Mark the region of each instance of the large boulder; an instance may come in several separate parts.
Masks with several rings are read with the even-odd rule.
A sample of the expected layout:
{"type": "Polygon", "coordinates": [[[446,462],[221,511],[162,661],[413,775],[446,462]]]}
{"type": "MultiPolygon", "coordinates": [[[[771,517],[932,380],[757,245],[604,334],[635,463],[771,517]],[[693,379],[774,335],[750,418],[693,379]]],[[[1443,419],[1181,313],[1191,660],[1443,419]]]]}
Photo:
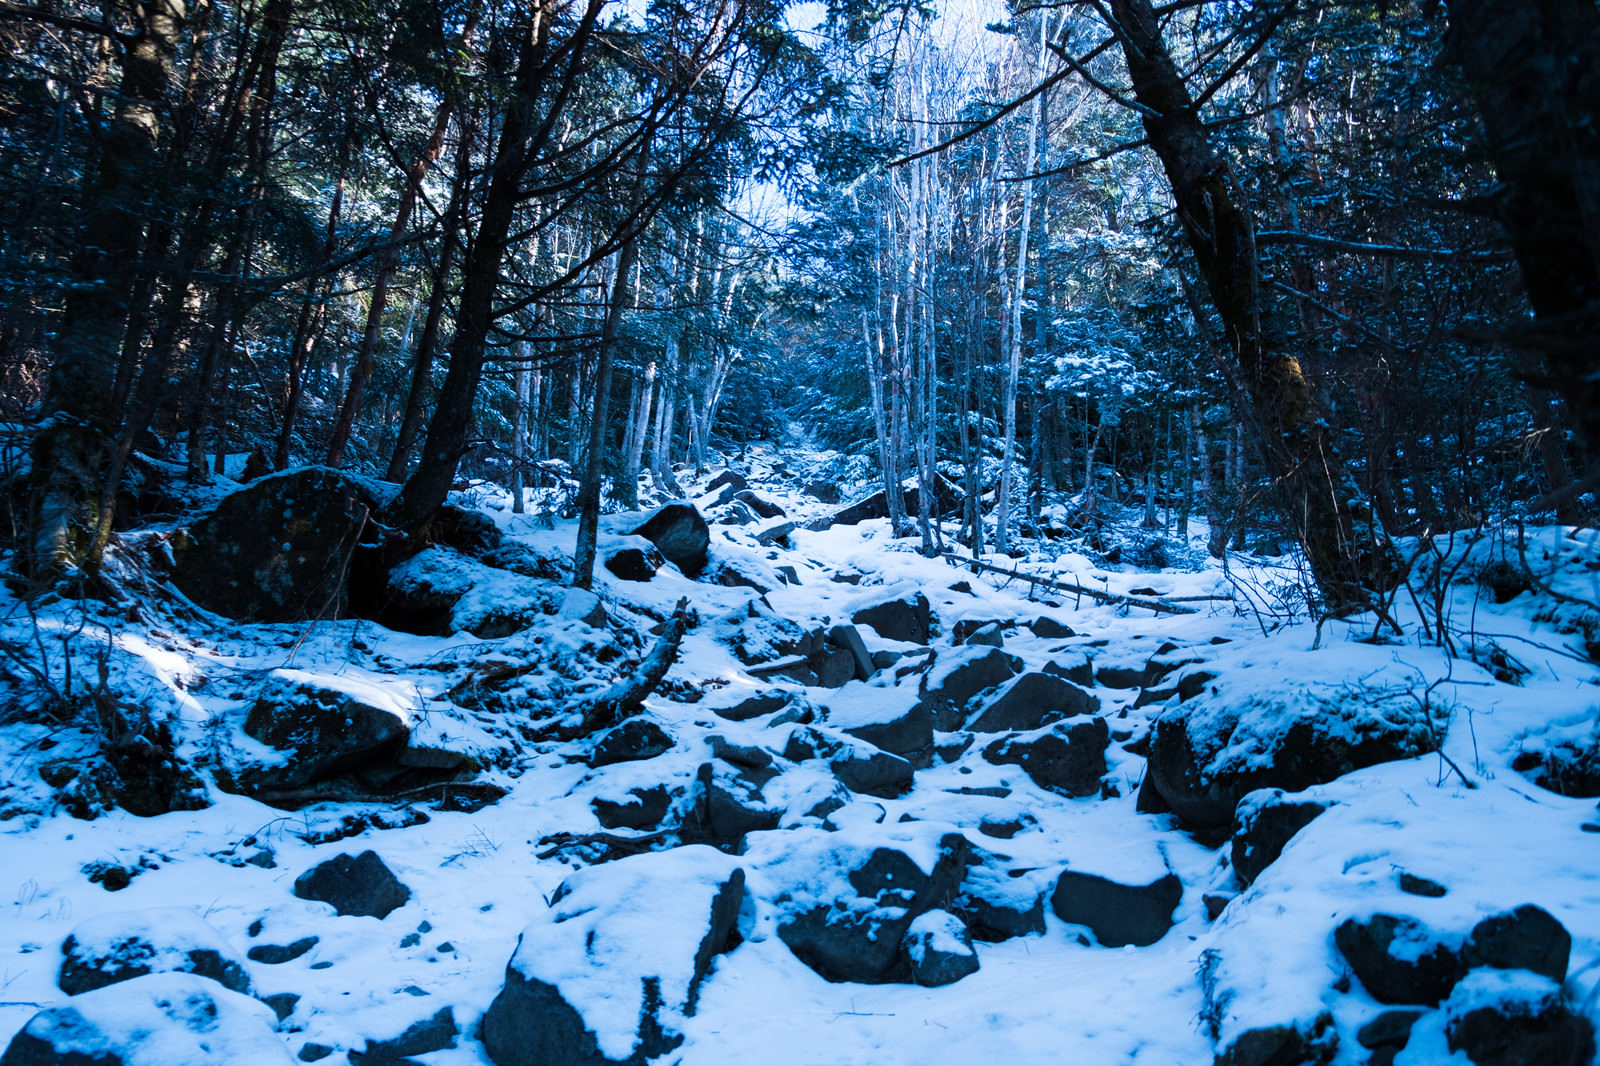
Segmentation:
{"type": "Polygon", "coordinates": [[[182,592],[201,607],[233,619],[257,622],[281,622],[340,616],[347,604],[347,575],[359,540],[368,527],[367,516],[377,503],[372,492],[357,480],[330,468],[308,467],[263,477],[224,497],[212,511],[191,525],[184,535],[173,538],[174,581],[182,592]]]}
{"type": "Polygon", "coordinates": [[[1387,1004],[1435,1005],[1446,998],[1463,972],[1460,940],[1438,932],[1415,918],[1377,913],[1365,919],[1349,918],[1335,929],[1334,941],[1365,989],[1374,999],[1387,1004]]]}
{"type": "Polygon", "coordinates": [[[1237,806],[1234,833],[1231,846],[1231,863],[1242,886],[1249,886],[1277,858],[1292,837],[1327,809],[1329,803],[1310,799],[1290,797],[1280,789],[1269,789],[1251,793],[1243,798],[1237,806]]]}
{"type": "Polygon", "coordinates": [[[967,869],[958,894],[950,909],[961,918],[974,939],[992,942],[1041,933],[1045,930],[1044,897],[1049,888],[1049,870],[1010,866],[1003,857],[979,851],[967,869]]]}
{"type": "Polygon", "coordinates": [[[647,760],[658,756],[672,749],[675,743],[671,736],[658,724],[648,719],[632,718],[609,731],[598,740],[589,757],[589,765],[595,768],[627,762],[647,760]]]}
{"type": "Polygon", "coordinates": [[[911,983],[930,987],[951,984],[979,970],[979,961],[967,928],[957,916],[945,910],[931,910],[913,920],[904,937],[901,950],[906,957],[911,983]]]}
{"type": "Polygon", "coordinates": [[[151,973],[189,973],[210,979],[233,992],[249,994],[251,984],[242,959],[217,931],[186,907],[101,914],[78,925],[61,945],[63,957],[57,984],[67,995],[76,996],[151,973]]]}
{"type": "Polygon", "coordinates": [[[223,1062],[231,1066],[295,1066],[295,1061],[273,1029],[277,1020],[269,1006],[191,973],[159,973],[135,978],[77,996],[65,1003],[42,1009],[15,1035],[0,1057],[0,1066],[193,1066],[223,1062]]]}
{"type": "Polygon", "coordinates": [[[926,596],[919,591],[905,590],[893,596],[857,609],[850,619],[857,625],[869,625],[884,639],[927,645],[931,633],[932,617],[930,604],[926,596]]]}
{"type": "Polygon", "coordinates": [[[967,725],[968,730],[990,733],[1033,730],[1068,717],[1091,714],[1098,710],[1099,700],[1077,685],[1060,677],[1048,673],[1030,672],[1017,677],[984,704],[982,708],[967,725]]]}
{"type": "Polygon", "coordinates": [[[1037,785],[1045,789],[1071,796],[1087,796],[1099,793],[1101,779],[1107,771],[1105,753],[1110,740],[1109,728],[1104,717],[1091,717],[1060,722],[1043,730],[1007,737],[993,742],[983,749],[983,758],[996,765],[1019,765],[1037,785]]]}
{"type": "Polygon", "coordinates": [[[1182,821],[1207,830],[1231,825],[1239,799],[1260,787],[1296,792],[1380,762],[1414,757],[1434,750],[1442,723],[1405,692],[1310,683],[1300,687],[1285,684],[1255,691],[1226,688],[1164,711],[1154,724],[1148,770],[1154,786],[1182,821]]]}
{"type": "Polygon", "coordinates": [[[662,506],[631,533],[652,542],[663,557],[677,566],[687,576],[696,578],[704,569],[708,561],[709,526],[693,505],[682,502],[672,502],[662,506]]]}
{"type": "Polygon", "coordinates": [[[641,1063],[682,1043],[675,1026],[696,1013],[701,987],[710,974],[715,957],[740,943],[739,916],[745,897],[744,872],[734,860],[705,846],[687,846],[664,852],[642,854],[578,871],[556,890],[549,909],[525,928],[507,968],[504,986],[482,1018],[481,1035],[485,1052],[499,1066],[606,1066],[613,1063],[641,1063]]]}
{"type": "Polygon", "coordinates": [[[324,677],[290,669],[273,670],[255,698],[244,724],[244,733],[284,754],[279,761],[253,767],[240,778],[256,788],[290,789],[343,774],[373,763],[392,763],[408,742],[410,709],[396,697],[393,688],[349,678],[324,677]]]}
{"type": "Polygon", "coordinates": [[[330,903],[340,916],[370,916],[382,919],[409,900],[410,889],[399,881],[374,851],[369,850],[357,856],[342,854],[326,861],[300,875],[293,885],[294,894],[300,898],[330,903]]]}
{"type": "Polygon", "coordinates": [[[905,758],[880,750],[875,746],[847,735],[813,727],[801,727],[791,732],[784,750],[785,757],[797,762],[818,758],[824,760],[840,783],[853,792],[885,798],[895,798],[910,790],[914,783],[914,765],[905,758]]]}
{"type": "Polygon", "coordinates": [[[849,699],[836,701],[825,718],[828,725],[888,752],[911,761],[917,768],[925,768],[931,763],[933,751],[933,718],[927,705],[922,702],[911,703],[879,690],[866,690],[849,699]]]}
{"type": "Polygon", "coordinates": [[[966,706],[977,695],[1014,677],[1022,669],[1022,660],[999,649],[980,646],[963,648],[939,658],[920,681],[920,695],[928,703],[933,714],[935,727],[945,731],[959,729],[966,719],[966,706]]]}
{"type": "Polygon", "coordinates": [[[1447,1043],[1452,1052],[1461,1052],[1477,1066],[1589,1066],[1595,1054],[1594,1024],[1586,1015],[1568,1005],[1557,982],[1527,971],[1475,970],[1457,984],[1445,1005],[1447,1043]]]}
{"type": "Polygon", "coordinates": [[[1127,945],[1146,946],[1160,940],[1171,927],[1173,913],[1182,897],[1182,884],[1170,870],[1149,883],[1128,883],[1091,873],[1068,869],[1061,874],[1051,899],[1052,910],[1065,922],[1087,926],[1103,947],[1119,947],[1127,945]]]}
{"type": "Polygon", "coordinates": [[[906,938],[918,916],[947,907],[957,893],[968,857],[968,845],[960,833],[941,836],[931,865],[921,864],[904,851],[880,846],[864,854],[861,848],[842,843],[808,864],[809,893],[792,893],[789,912],[780,917],[778,934],[795,956],[828,981],[871,983],[906,982],[912,980],[912,963],[906,938]]]}

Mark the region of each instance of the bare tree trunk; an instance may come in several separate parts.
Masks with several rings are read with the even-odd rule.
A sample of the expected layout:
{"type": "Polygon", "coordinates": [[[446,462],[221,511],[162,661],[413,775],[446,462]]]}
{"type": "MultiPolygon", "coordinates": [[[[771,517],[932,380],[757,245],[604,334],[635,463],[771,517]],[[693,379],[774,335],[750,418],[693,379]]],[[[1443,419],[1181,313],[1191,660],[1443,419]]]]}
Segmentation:
{"type": "Polygon", "coordinates": [[[518,360],[514,372],[514,412],[511,443],[512,465],[510,484],[513,500],[513,513],[525,513],[525,466],[527,459],[526,443],[530,386],[530,370],[531,344],[523,340],[519,345],[518,360]]]}

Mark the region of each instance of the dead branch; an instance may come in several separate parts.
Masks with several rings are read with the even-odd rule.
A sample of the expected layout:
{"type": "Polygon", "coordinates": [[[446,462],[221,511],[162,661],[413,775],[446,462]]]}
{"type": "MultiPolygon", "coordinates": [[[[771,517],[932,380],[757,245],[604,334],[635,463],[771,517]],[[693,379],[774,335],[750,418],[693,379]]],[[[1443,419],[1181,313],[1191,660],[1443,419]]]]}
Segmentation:
{"type": "Polygon", "coordinates": [[[1057,581],[1006,568],[946,551],[943,555],[952,562],[981,571],[991,572],[1063,593],[1085,596],[1102,603],[1140,607],[1158,613],[1183,614],[1198,614],[1197,609],[1172,602],[1124,595],[1066,582],[1057,581]]]}
{"type": "Polygon", "coordinates": [[[619,680],[603,692],[585,712],[579,734],[585,736],[638,712],[644,699],[657,688],[676,659],[681,641],[688,626],[689,611],[687,598],[681,598],[667,621],[659,638],[633,674],[619,680]]]}

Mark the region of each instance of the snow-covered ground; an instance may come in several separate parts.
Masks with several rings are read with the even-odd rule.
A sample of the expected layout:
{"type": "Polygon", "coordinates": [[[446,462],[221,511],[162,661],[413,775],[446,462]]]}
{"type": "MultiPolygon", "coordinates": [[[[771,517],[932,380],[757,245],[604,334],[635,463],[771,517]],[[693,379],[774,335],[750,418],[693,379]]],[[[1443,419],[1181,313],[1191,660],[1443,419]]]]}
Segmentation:
{"type": "MultiPolygon", "coordinates": [[[[162,945],[151,968],[192,968],[180,962],[193,949],[237,959],[251,995],[272,1001],[282,1017],[229,1000],[211,1041],[185,1043],[145,1026],[153,977],[82,994],[123,1034],[125,1061],[277,1061],[265,1040],[306,1061],[490,1062],[479,1022],[507,984],[507,968],[561,989],[600,1049],[621,1060],[635,1047],[642,979],[658,978],[662,1023],[681,1038],[658,1061],[686,1066],[969,1063],[1195,1064],[1255,1026],[1304,1024],[1326,1012],[1342,1064],[1369,1061],[1355,1034],[1386,1008],[1351,977],[1334,928],[1378,912],[1414,917],[1441,939],[1458,941],[1486,917],[1534,903],[1572,935],[1564,995],[1579,1013],[1600,1021],[1600,833],[1594,799],[1557,795],[1511,764],[1566,742],[1593,749],[1600,723],[1583,605],[1531,590],[1499,604],[1477,577],[1491,558],[1519,558],[1505,539],[1419,557],[1392,610],[1402,636],[1368,618],[1313,625],[1297,605],[1286,561],[1234,557],[1225,571],[1195,546],[1173,545],[1172,556],[1194,568],[1142,572],[1047,552],[990,563],[1113,593],[1133,594],[1196,608],[1190,615],[1099,602],[917,554],[885,521],[800,529],[772,548],[754,537],[774,522],[710,525],[712,573],[719,563],[769,590],[692,580],[666,565],[646,583],[596,573],[611,627],[594,627],[574,608],[497,638],[394,633],[369,621],[243,626],[191,608],[169,594],[109,607],[93,600],[9,608],[7,669],[14,694],[34,671],[172,719],[180,753],[204,768],[270,761],[273,754],[240,727],[262,692],[308,680],[394,716],[411,730],[411,745],[467,755],[506,794],[475,811],[435,803],[316,803],[282,810],[208,784],[209,807],[142,818],[116,809],[87,821],[57,807],[39,771],[90,752],[93,742],[34,708],[0,716],[0,1047],[42,1010],[66,1001],[59,986],[67,938],[114,955],[119,936],[162,945]],[[1292,706],[1297,699],[1411,708],[1445,729],[1442,751],[1360,769],[1308,791],[1326,809],[1246,888],[1235,875],[1225,834],[1186,831],[1173,814],[1138,812],[1152,721],[1181,705],[1155,678],[1142,687],[1108,687],[1112,666],[1138,671],[1154,656],[1180,663],[1171,679],[1204,671],[1225,700],[1292,706]],[[901,796],[842,791],[826,756],[803,758],[796,731],[870,748],[842,731],[885,723],[912,712],[925,676],[972,656],[953,642],[959,622],[1014,622],[1001,635],[1026,672],[1087,661],[1111,736],[1100,788],[1087,797],[1043,787],[1019,764],[990,760],[992,736],[944,729],[901,796]],[[1042,898],[1042,930],[973,947],[979,969],[942,987],[825,980],[793,952],[779,929],[848,893],[847,875],[876,848],[898,850],[935,877],[951,833],[1018,898],[1042,898]],[[737,654],[799,631],[848,623],[857,610],[920,592],[930,602],[931,669],[918,646],[857,627],[869,653],[899,660],[834,689],[760,676],[737,654]],[[542,734],[628,671],[685,596],[696,614],[665,684],[644,703],[671,749],[646,759],[590,766],[590,742],[542,734]],[[597,822],[593,803],[666,786],[678,813],[695,801],[698,773],[761,779],[750,804],[778,827],[754,829],[733,856],[597,822]],[[1104,946],[1082,925],[1067,924],[1050,906],[1057,878],[1068,870],[1143,886],[1175,873],[1183,888],[1169,928],[1153,944],[1104,946]],[[374,850],[410,894],[385,916],[337,915],[328,903],[296,897],[295,881],[324,860],[374,850]],[[741,870],[745,891],[729,949],[693,966],[702,931],[694,923],[718,888],[741,870]],[[716,714],[763,692],[789,693],[789,707],[739,721],[716,714]],[[448,1008],[456,1034],[406,1045],[382,1045],[448,1008]],[[645,855],[594,864],[617,838],[646,837],[645,855]],[[1400,876],[1434,882],[1444,895],[1418,895],[1400,876]],[[1437,645],[1443,618],[1456,656],[1437,645]]],[[[1598,601],[1594,533],[1526,530],[1523,554],[1534,575],[1572,601],[1598,601]]],[[[759,448],[738,465],[789,520],[835,510],[759,448]]],[[[562,559],[575,527],[514,514],[491,491],[476,501],[536,558],[562,559]]],[[[1446,1025],[1464,1007],[1429,1011],[1417,1025],[1399,1065],[1470,1061],[1446,1045],[1446,1025]]],[[[638,516],[606,519],[602,554],[642,542],[627,535],[638,516]]],[[[476,587],[496,602],[532,578],[476,587]]]]}

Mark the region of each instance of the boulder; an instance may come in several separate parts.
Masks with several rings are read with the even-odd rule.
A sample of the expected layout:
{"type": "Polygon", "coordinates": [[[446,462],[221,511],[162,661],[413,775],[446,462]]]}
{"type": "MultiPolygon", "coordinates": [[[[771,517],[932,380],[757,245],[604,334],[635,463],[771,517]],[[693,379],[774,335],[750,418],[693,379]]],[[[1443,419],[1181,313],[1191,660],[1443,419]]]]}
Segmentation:
{"type": "Polygon", "coordinates": [[[739,918],[745,898],[744,872],[734,860],[708,847],[691,845],[666,851],[632,856],[575,872],[555,892],[549,909],[525,929],[507,968],[504,986],[482,1018],[481,1037],[485,1053],[498,1066],[605,1066],[612,1063],[641,1063],[679,1045],[678,1023],[696,1013],[701,987],[710,976],[715,958],[740,943],[739,918]]]}
{"type": "Polygon", "coordinates": [[[1477,1066],[1589,1066],[1595,1054],[1594,1022],[1565,1002],[1559,983],[1529,972],[1480,969],[1468,974],[1455,988],[1445,1005],[1445,1032],[1450,1051],[1463,1053],[1477,1066]]]}
{"type": "Polygon", "coordinates": [[[290,789],[359,769],[364,765],[392,763],[408,743],[410,710],[383,686],[351,678],[325,677],[282,668],[272,672],[257,695],[244,724],[244,733],[286,754],[287,758],[279,764],[256,768],[240,777],[259,787],[290,789]]]}
{"type": "Polygon", "coordinates": [[[0,1066],[181,1066],[204,1063],[226,1063],[238,1066],[294,1066],[294,1060],[274,1030],[277,1019],[269,1006],[191,973],[158,973],[135,978],[77,996],[65,1003],[40,1010],[13,1037],[0,1058],[0,1066]]]}
{"type": "Polygon", "coordinates": [[[978,860],[968,866],[956,898],[949,909],[959,916],[974,939],[993,942],[1045,932],[1044,896],[1048,888],[1048,872],[1043,870],[1009,867],[1000,856],[978,852],[978,860]]]}
{"type": "MultiPolygon", "coordinates": [[[[844,525],[854,525],[866,520],[887,518],[889,514],[886,492],[881,490],[842,509],[830,517],[831,524],[844,525]]],[[[960,490],[940,475],[935,486],[934,503],[939,514],[952,514],[960,507],[962,500],[960,490]]],[[[906,516],[916,515],[920,510],[919,490],[913,486],[903,488],[902,495],[906,516]]]]}
{"type": "Polygon", "coordinates": [[[1302,1022],[1260,1026],[1244,1030],[1219,1049],[1214,1057],[1213,1066],[1326,1066],[1334,1060],[1339,1048],[1338,1032],[1329,1013],[1325,1011],[1302,1022]]]}
{"type": "Polygon", "coordinates": [[[1362,1047],[1375,1052],[1368,1063],[1391,1063],[1393,1059],[1407,1044],[1413,1027],[1424,1012],[1416,1009],[1395,1009],[1385,1011],[1361,1027],[1356,1034],[1357,1041],[1362,1047]]]}
{"type": "Polygon", "coordinates": [[[651,579],[665,560],[653,547],[648,550],[638,547],[625,547],[608,555],[604,564],[607,570],[620,579],[635,582],[645,582],[651,579]]]}
{"type": "Polygon", "coordinates": [[[76,996],[151,973],[188,973],[207,978],[234,992],[249,994],[250,981],[241,958],[217,931],[187,908],[176,907],[103,914],[79,924],[61,944],[63,959],[57,982],[63,993],[76,996]]]}
{"type": "Polygon", "coordinates": [[[797,528],[796,523],[789,521],[783,521],[764,528],[755,534],[756,543],[761,546],[768,547],[778,544],[790,535],[797,528]]]}
{"type": "Polygon", "coordinates": [[[906,953],[906,937],[917,917],[947,905],[955,897],[969,853],[964,836],[953,833],[942,836],[934,864],[926,870],[903,851],[879,846],[866,855],[848,846],[828,859],[833,870],[845,865],[848,888],[841,884],[834,888],[837,897],[782,916],[778,928],[779,936],[795,956],[829,982],[901,983],[911,979],[911,962],[906,953]]]}
{"type": "Polygon", "coordinates": [[[589,765],[594,768],[626,762],[647,760],[665,753],[675,746],[673,739],[662,727],[649,719],[632,718],[604,734],[596,744],[589,757],[589,765]]]}
{"type": "Polygon", "coordinates": [[[972,731],[989,733],[1034,730],[1064,718],[1094,713],[1099,707],[1099,700],[1072,682],[1047,673],[1027,672],[1016,678],[985,702],[981,710],[965,727],[972,731]]]}
{"type": "Polygon", "coordinates": [[[1072,628],[1048,616],[1041,615],[1028,626],[1036,637],[1047,639],[1061,639],[1075,637],[1076,633],[1072,628]]]}
{"type": "Polygon", "coordinates": [[[907,961],[911,983],[929,987],[951,984],[979,970],[979,961],[967,929],[957,916],[945,910],[931,910],[920,915],[912,921],[902,941],[901,950],[907,961]]]}
{"type": "Polygon", "coordinates": [[[1572,940],[1569,933],[1557,919],[1536,905],[1526,904],[1511,911],[1491,916],[1480,921],[1469,934],[1463,952],[1463,962],[1466,967],[1485,966],[1502,969],[1524,969],[1562,983],[1566,978],[1572,940]]]}
{"type": "Polygon", "coordinates": [[[751,490],[746,489],[738,492],[733,499],[743,503],[761,519],[769,519],[783,517],[785,513],[784,509],[768,500],[751,490]]]}
{"type": "Polygon", "coordinates": [[[891,702],[876,713],[857,713],[845,718],[836,711],[828,720],[831,725],[886,752],[903,757],[919,768],[931,766],[933,751],[933,719],[926,704],[919,702],[906,708],[891,702]]]}
{"type": "Polygon", "coordinates": [[[854,624],[871,626],[883,639],[902,641],[917,644],[927,644],[931,633],[932,616],[929,601],[921,592],[908,592],[858,609],[852,614],[854,624]]]}
{"type": "Polygon", "coordinates": [[[826,504],[837,504],[840,499],[840,494],[836,484],[828,481],[817,480],[808,483],[803,490],[806,494],[819,501],[826,504]]]}
{"type": "Polygon", "coordinates": [[[1415,918],[1377,913],[1366,919],[1349,918],[1335,929],[1334,941],[1360,982],[1374,999],[1387,1004],[1436,1005],[1447,997],[1463,971],[1459,946],[1415,918]]]}
{"type": "Polygon", "coordinates": [[[776,689],[750,696],[731,705],[711,707],[712,712],[719,717],[736,722],[745,721],[782,710],[789,706],[795,701],[796,694],[793,690],[776,689]]]}
{"type": "Polygon", "coordinates": [[[909,760],[883,751],[870,744],[844,734],[808,727],[792,731],[784,751],[785,757],[796,762],[814,758],[825,759],[835,777],[852,792],[886,798],[895,798],[910,790],[914,783],[914,768],[909,760]]]}
{"type": "Polygon", "coordinates": [[[687,843],[711,845],[722,851],[736,854],[743,850],[746,834],[776,829],[781,822],[783,811],[766,803],[758,785],[745,775],[720,768],[711,763],[703,763],[697,771],[694,802],[680,828],[680,837],[687,843]]]}
{"type": "Polygon", "coordinates": [[[287,944],[263,944],[254,946],[247,951],[247,957],[250,961],[268,965],[281,965],[303,956],[320,942],[320,938],[316,936],[306,936],[287,944]]]}
{"type": "MultiPolygon", "coordinates": [[[[399,1036],[379,1041],[368,1040],[362,1061],[378,1066],[397,1065],[411,1056],[427,1054],[456,1047],[460,1030],[454,1017],[453,1007],[445,1006],[432,1015],[409,1025],[399,1036]]],[[[353,1052],[349,1060],[357,1062],[353,1052]]]]}
{"type": "Polygon", "coordinates": [[[1328,803],[1314,800],[1289,798],[1281,789],[1267,789],[1248,794],[1238,803],[1231,849],[1232,866],[1241,884],[1247,887],[1277,858],[1292,837],[1327,809],[1328,803]]]}
{"type": "Polygon", "coordinates": [[[945,732],[960,728],[966,718],[964,707],[978,694],[1015,676],[1021,670],[1022,660],[999,649],[981,647],[964,649],[942,658],[924,675],[920,685],[921,694],[934,715],[935,727],[945,732]]]}
{"type": "Polygon", "coordinates": [[[628,790],[629,799],[620,801],[597,797],[591,801],[591,808],[600,824],[607,829],[622,828],[645,831],[657,829],[666,818],[674,798],[674,792],[664,785],[642,788],[636,787],[628,790]]]}
{"type": "Polygon", "coordinates": [[[828,633],[829,641],[850,653],[855,666],[855,677],[860,680],[868,680],[876,671],[876,667],[862,637],[854,625],[843,624],[833,626],[828,633]]]}
{"type": "Polygon", "coordinates": [[[1299,688],[1209,692],[1163,712],[1155,721],[1148,769],[1155,786],[1181,820],[1202,829],[1230,826],[1238,801],[1254,789],[1275,787],[1294,793],[1376,763],[1418,756],[1434,750],[1439,723],[1407,696],[1391,692],[1309,685],[1299,688]]]}
{"type": "Polygon", "coordinates": [[[292,889],[296,897],[330,903],[340,916],[371,916],[381,919],[410,899],[410,890],[398,880],[374,851],[369,850],[357,856],[342,854],[326,861],[299,875],[292,889]]]}
{"type": "Polygon", "coordinates": [[[672,502],[662,506],[631,533],[652,542],[664,557],[675,565],[688,577],[696,577],[704,570],[708,559],[709,528],[703,518],[693,505],[682,502],[672,502]]]}
{"type": "Polygon", "coordinates": [[[1104,718],[1094,717],[1059,723],[1045,730],[999,739],[983,749],[983,758],[996,765],[1019,765],[1039,787],[1070,796],[1086,796],[1099,794],[1101,780],[1107,770],[1105,752],[1109,744],[1109,729],[1104,718]]]}
{"type": "Polygon", "coordinates": [[[1068,869],[1061,874],[1051,899],[1053,912],[1065,922],[1088,926],[1103,947],[1120,947],[1126,945],[1146,946],[1160,940],[1171,927],[1173,913],[1182,897],[1182,884],[1171,871],[1149,884],[1126,884],[1093,874],[1068,869]]]}
{"type": "Polygon", "coordinates": [[[726,486],[731,486],[736,493],[747,488],[747,481],[745,477],[730,469],[725,469],[713,477],[707,484],[706,493],[714,492],[726,486]]]}
{"type": "Polygon", "coordinates": [[[175,566],[172,579],[181,591],[201,607],[236,620],[259,622],[296,621],[347,614],[347,574],[360,537],[373,531],[366,520],[377,501],[370,490],[355,479],[330,468],[308,467],[263,477],[228,495],[172,542],[175,566]]]}
{"type": "Polygon", "coordinates": [[[1044,673],[1063,678],[1081,687],[1086,688],[1094,684],[1094,670],[1093,661],[1087,653],[1077,652],[1048,662],[1043,669],[1044,673]]]}
{"type": "Polygon", "coordinates": [[[957,645],[972,643],[995,647],[1001,647],[1003,643],[1003,631],[1014,626],[1015,622],[1011,619],[967,618],[955,622],[951,628],[952,642],[957,645]],[[988,634],[984,639],[973,640],[980,633],[988,634]]]}

